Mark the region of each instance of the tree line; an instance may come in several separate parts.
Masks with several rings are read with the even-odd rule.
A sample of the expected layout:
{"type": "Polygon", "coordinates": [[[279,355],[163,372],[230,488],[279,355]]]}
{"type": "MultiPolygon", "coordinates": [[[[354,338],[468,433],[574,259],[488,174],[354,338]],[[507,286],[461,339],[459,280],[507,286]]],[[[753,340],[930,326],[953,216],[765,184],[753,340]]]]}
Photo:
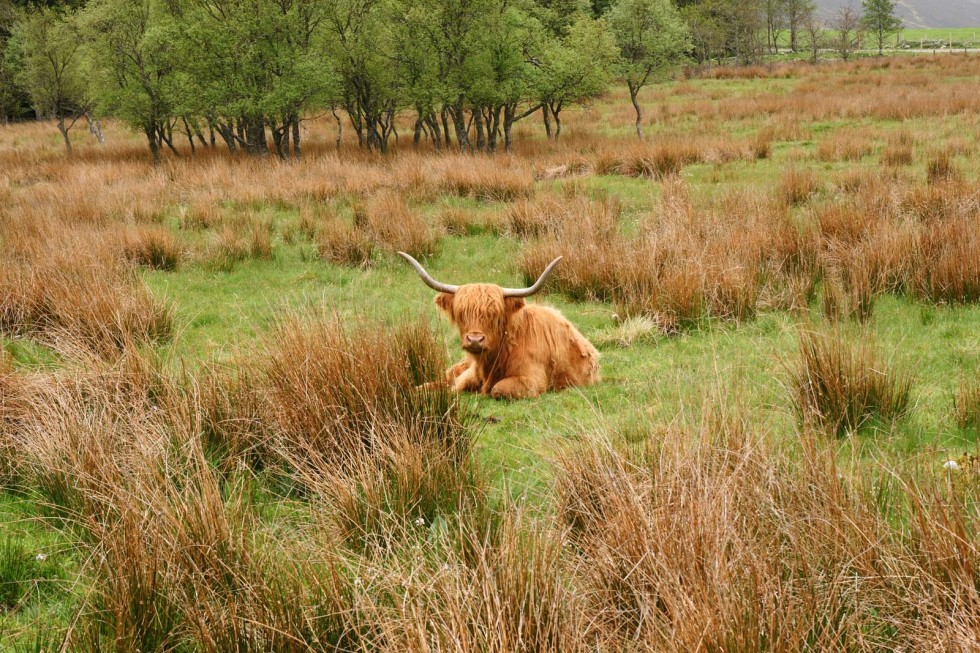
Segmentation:
{"type": "Polygon", "coordinates": [[[814,13],[812,0],[303,0],[88,0],[35,2],[0,0],[0,108],[5,120],[34,116],[55,119],[69,153],[71,128],[83,118],[100,139],[97,117],[114,116],[144,134],[154,162],[168,151],[178,156],[178,140],[191,149],[221,147],[234,151],[291,158],[301,156],[300,120],[311,115],[333,115],[339,144],[344,129],[351,129],[363,148],[384,153],[394,140],[426,141],[438,150],[489,151],[512,148],[514,124],[538,115],[549,138],[561,137],[563,110],[605,94],[614,83],[625,83],[636,112],[636,132],[643,135],[639,90],[666,76],[683,61],[752,60],[775,48],[782,30],[788,30],[790,47],[796,51],[806,19],[814,13]],[[408,113],[415,119],[411,134],[399,134],[395,117],[408,113]]]}

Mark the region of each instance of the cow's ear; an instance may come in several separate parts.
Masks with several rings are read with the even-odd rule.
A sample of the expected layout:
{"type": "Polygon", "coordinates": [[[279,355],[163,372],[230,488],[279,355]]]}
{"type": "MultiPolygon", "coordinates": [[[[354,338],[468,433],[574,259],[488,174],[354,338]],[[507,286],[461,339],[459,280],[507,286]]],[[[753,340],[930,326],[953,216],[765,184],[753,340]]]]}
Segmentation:
{"type": "Polygon", "coordinates": [[[449,315],[452,315],[452,307],[454,295],[449,293],[438,293],[435,298],[435,302],[438,307],[449,315]]]}
{"type": "Polygon", "coordinates": [[[516,297],[509,297],[505,299],[506,314],[511,315],[522,309],[525,305],[525,301],[524,298],[516,297]]]}

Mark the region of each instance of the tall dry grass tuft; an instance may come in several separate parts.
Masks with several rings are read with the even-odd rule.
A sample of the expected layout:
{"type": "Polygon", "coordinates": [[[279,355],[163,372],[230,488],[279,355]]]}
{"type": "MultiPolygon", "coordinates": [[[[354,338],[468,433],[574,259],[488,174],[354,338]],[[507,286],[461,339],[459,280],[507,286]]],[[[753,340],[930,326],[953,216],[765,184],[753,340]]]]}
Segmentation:
{"type": "Polygon", "coordinates": [[[66,249],[51,251],[30,262],[13,260],[4,263],[0,270],[0,332],[29,335],[58,350],[63,344],[77,341],[105,357],[116,357],[130,344],[147,344],[167,337],[171,334],[173,319],[171,307],[156,299],[129,267],[120,262],[79,251],[66,249]]]}
{"type": "Polygon", "coordinates": [[[791,168],[782,175],[779,183],[778,191],[782,198],[788,203],[795,206],[803,204],[808,201],[811,197],[820,190],[820,184],[813,172],[810,168],[804,169],[791,168]]]}
{"type": "Polygon", "coordinates": [[[954,411],[955,421],[958,428],[980,430],[980,380],[975,378],[962,380],[954,397],[954,411]]]}
{"type": "Polygon", "coordinates": [[[583,598],[592,628],[582,636],[594,650],[860,650],[965,650],[980,616],[975,569],[980,553],[975,539],[979,522],[969,503],[976,493],[966,484],[966,496],[956,496],[943,476],[908,465],[840,465],[835,446],[805,433],[793,444],[751,430],[741,408],[719,412],[716,407],[730,402],[711,396],[697,421],[683,420],[665,428],[650,428],[649,434],[603,430],[590,434],[574,449],[559,456],[556,478],[559,517],[569,530],[574,581],[583,598]]]}
{"type": "Polygon", "coordinates": [[[316,231],[316,244],[319,255],[323,260],[339,265],[354,267],[360,267],[368,265],[371,261],[376,244],[375,240],[363,230],[353,227],[340,219],[324,222],[316,231]]]}
{"type": "Polygon", "coordinates": [[[123,257],[132,263],[154,269],[171,271],[177,268],[183,256],[183,249],[177,239],[170,230],[159,226],[149,227],[128,227],[123,233],[122,239],[123,257]]]}
{"type": "Polygon", "coordinates": [[[908,131],[902,130],[890,138],[887,143],[881,154],[881,160],[885,165],[892,166],[900,166],[909,165],[914,162],[914,150],[915,140],[913,134],[908,131]]]}
{"type": "Polygon", "coordinates": [[[839,329],[825,333],[804,330],[800,335],[800,357],[790,371],[789,387],[797,413],[804,424],[838,436],[860,429],[872,420],[893,421],[901,418],[910,410],[912,378],[908,372],[883,359],[868,335],[864,333],[856,343],[852,342],[839,329]]]}
{"type": "Polygon", "coordinates": [[[233,220],[226,220],[222,229],[216,233],[204,252],[205,263],[211,268],[225,272],[231,272],[238,264],[248,260],[271,260],[273,256],[272,238],[274,229],[271,221],[263,219],[247,211],[243,216],[233,220]]]}
{"type": "MultiPolygon", "coordinates": [[[[534,195],[534,180],[533,169],[525,162],[517,159],[503,160],[497,157],[485,156],[472,157],[457,154],[428,158],[423,164],[436,188],[453,195],[472,198],[477,200],[507,202],[534,195]]],[[[410,159],[406,159],[406,165],[413,165],[410,159]]]]}
{"type": "Polygon", "coordinates": [[[214,228],[223,223],[227,216],[224,208],[215,201],[209,199],[205,200],[198,200],[188,206],[181,207],[178,212],[178,221],[181,229],[190,230],[198,230],[214,228]]]}
{"type": "Polygon", "coordinates": [[[953,161],[949,151],[943,150],[927,161],[926,171],[926,175],[928,183],[932,184],[944,182],[955,181],[962,179],[962,174],[953,161]]]}
{"type": "Polygon", "coordinates": [[[354,228],[370,235],[379,247],[389,251],[404,251],[418,258],[429,256],[435,252],[438,242],[438,236],[418,212],[410,208],[404,198],[400,194],[392,192],[384,192],[371,196],[364,204],[354,204],[354,228]]]}
{"type": "Polygon", "coordinates": [[[816,158],[821,161],[856,161],[871,153],[872,147],[870,137],[867,133],[851,130],[840,130],[817,144],[816,158]]]}
{"type": "Polygon", "coordinates": [[[980,232],[975,218],[953,218],[943,221],[935,221],[925,226],[918,240],[918,251],[921,263],[915,273],[914,290],[922,297],[930,301],[940,303],[980,303],[980,232]]]}
{"type": "Polygon", "coordinates": [[[265,396],[267,418],[275,429],[282,454],[294,452],[301,458],[343,465],[351,457],[385,444],[386,434],[404,435],[409,441],[439,443],[447,451],[463,457],[467,446],[467,408],[449,389],[440,385],[427,389],[416,387],[440,378],[446,366],[443,350],[425,324],[387,326],[363,321],[345,321],[338,317],[318,319],[288,319],[276,328],[259,353],[261,389],[265,396]]]}
{"type": "Polygon", "coordinates": [[[574,298],[612,299],[623,316],[644,316],[652,318],[667,332],[697,325],[709,317],[739,321],[751,318],[762,304],[784,308],[805,307],[817,278],[816,249],[812,234],[797,227],[791,220],[787,205],[750,192],[738,192],[720,196],[705,207],[695,206],[683,182],[666,183],[659,206],[641,219],[638,234],[622,234],[616,226],[621,209],[607,201],[572,200],[558,201],[541,200],[516,206],[510,215],[513,231],[533,235],[523,249],[519,266],[529,279],[558,254],[568,259],[555,272],[550,285],[574,298]]]}
{"type": "Polygon", "coordinates": [[[518,266],[525,278],[532,281],[556,256],[564,256],[565,260],[554,272],[549,283],[550,287],[577,299],[609,299],[616,284],[617,257],[622,253],[622,240],[618,234],[618,224],[622,209],[617,199],[609,197],[592,198],[576,194],[569,198],[547,197],[515,205],[508,214],[511,233],[529,240],[522,250],[518,266]]]}
{"type": "Polygon", "coordinates": [[[678,139],[658,139],[650,143],[635,143],[626,147],[620,154],[620,162],[617,169],[620,174],[639,177],[648,177],[659,179],[679,174],[683,166],[706,160],[706,154],[702,149],[703,143],[690,139],[678,139]]]}

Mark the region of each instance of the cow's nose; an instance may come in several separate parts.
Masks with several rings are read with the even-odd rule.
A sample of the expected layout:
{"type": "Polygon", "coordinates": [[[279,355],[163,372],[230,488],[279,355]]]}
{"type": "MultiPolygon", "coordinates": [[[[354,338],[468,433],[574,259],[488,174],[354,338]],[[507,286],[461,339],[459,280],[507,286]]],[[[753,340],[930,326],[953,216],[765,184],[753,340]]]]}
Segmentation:
{"type": "Polygon", "coordinates": [[[466,345],[482,345],[485,343],[486,337],[484,334],[478,333],[469,333],[465,335],[466,345]]]}

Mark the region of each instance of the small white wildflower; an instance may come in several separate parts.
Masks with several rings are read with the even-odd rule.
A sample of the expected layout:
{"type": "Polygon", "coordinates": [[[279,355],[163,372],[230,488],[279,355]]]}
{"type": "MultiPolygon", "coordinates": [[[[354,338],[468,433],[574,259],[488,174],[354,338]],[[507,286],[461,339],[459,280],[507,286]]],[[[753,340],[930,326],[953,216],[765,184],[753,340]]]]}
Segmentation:
{"type": "Polygon", "coordinates": [[[362,582],[360,578],[355,578],[353,583],[355,587],[360,587],[362,584],[362,582]]]}
{"type": "Polygon", "coordinates": [[[419,517],[413,521],[416,526],[423,526],[425,525],[425,521],[423,517],[419,517]]]}
{"type": "Polygon", "coordinates": [[[48,555],[42,552],[37,554],[36,559],[37,561],[41,561],[42,562],[46,560],[48,556],[48,555]]]}
{"type": "Polygon", "coordinates": [[[945,470],[959,470],[959,466],[958,461],[950,459],[945,462],[943,466],[945,470]]]}

